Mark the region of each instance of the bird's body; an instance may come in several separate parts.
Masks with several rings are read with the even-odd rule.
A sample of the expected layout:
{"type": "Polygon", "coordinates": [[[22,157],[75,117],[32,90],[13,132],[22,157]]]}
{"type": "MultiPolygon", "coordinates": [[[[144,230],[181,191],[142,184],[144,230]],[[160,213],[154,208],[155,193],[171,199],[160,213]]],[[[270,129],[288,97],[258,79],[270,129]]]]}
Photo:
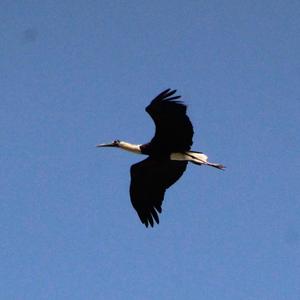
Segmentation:
{"type": "Polygon", "coordinates": [[[131,166],[130,172],[131,176],[130,191],[130,196],[133,207],[136,209],[141,221],[147,228],[149,224],[153,227],[155,221],[159,223],[158,213],[162,211],[161,207],[166,189],[175,183],[183,174],[189,161],[199,165],[205,164],[220,169],[224,169],[223,165],[208,162],[206,155],[200,152],[190,151],[193,141],[193,127],[188,116],[186,114],[186,105],[177,100],[181,96],[173,96],[177,91],[168,89],[164,91],[154,98],[146,110],[152,118],[156,126],[155,135],[149,143],[140,145],[136,145],[117,140],[110,144],[104,144],[98,145],[99,147],[110,146],[117,147],[135,153],[149,155],[146,159],[131,166]]]}

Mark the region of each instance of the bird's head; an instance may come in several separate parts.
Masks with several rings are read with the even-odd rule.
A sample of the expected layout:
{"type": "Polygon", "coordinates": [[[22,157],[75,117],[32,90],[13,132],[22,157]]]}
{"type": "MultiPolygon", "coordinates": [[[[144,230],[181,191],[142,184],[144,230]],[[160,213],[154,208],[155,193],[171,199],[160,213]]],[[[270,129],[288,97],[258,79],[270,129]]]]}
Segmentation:
{"type": "Polygon", "coordinates": [[[108,143],[100,144],[96,145],[96,147],[119,147],[120,143],[120,140],[116,140],[110,143],[108,143]]]}

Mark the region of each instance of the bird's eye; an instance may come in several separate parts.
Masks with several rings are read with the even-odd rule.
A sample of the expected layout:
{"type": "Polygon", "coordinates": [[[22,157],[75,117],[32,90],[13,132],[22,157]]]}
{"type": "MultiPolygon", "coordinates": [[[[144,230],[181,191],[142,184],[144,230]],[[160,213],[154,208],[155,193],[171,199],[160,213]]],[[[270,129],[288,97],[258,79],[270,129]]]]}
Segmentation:
{"type": "Polygon", "coordinates": [[[113,143],[117,145],[120,143],[120,140],[115,140],[113,143]]]}

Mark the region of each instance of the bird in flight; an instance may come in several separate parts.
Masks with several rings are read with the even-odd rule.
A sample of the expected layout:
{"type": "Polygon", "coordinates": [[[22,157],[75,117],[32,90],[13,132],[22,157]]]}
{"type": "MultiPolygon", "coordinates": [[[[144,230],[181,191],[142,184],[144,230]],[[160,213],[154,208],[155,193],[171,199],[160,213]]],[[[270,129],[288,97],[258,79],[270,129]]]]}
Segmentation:
{"type": "Polygon", "coordinates": [[[162,211],[162,203],[164,199],[165,191],[177,181],[182,175],[186,169],[188,162],[198,165],[207,165],[222,170],[225,168],[222,164],[212,163],[208,161],[208,157],[202,152],[191,151],[193,133],[194,133],[192,124],[186,113],[187,107],[183,102],[178,100],[181,96],[175,95],[176,90],[167,89],[154,98],[146,108],[146,112],[150,115],[155,124],[155,135],[149,143],[137,145],[118,140],[111,143],[97,145],[97,147],[114,147],[135,153],[147,155],[147,158],[131,166],[130,173],[131,177],[130,190],[130,194],[131,202],[142,222],[147,228],[150,224],[152,228],[155,222],[159,225],[159,215],[162,211]]]}

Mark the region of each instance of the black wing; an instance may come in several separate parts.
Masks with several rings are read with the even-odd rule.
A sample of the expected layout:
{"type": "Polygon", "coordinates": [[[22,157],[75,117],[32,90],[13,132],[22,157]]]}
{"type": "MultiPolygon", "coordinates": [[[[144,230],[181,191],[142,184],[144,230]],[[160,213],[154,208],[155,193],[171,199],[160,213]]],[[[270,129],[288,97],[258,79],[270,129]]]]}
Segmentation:
{"type": "Polygon", "coordinates": [[[131,166],[130,174],[131,173],[130,195],[132,204],[136,210],[142,223],[148,228],[149,223],[153,228],[154,220],[159,223],[158,213],[162,211],[161,207],[166,189],[175,183],[183,174],[186,168],[187,162],[182,161],[160,160],[156,160],[150,156],[148,158],[131,166]]]}
{"type": "Polygon", "coordinates": [[[177,100],[182,96],[173,96],[177,91],[168,89],[161,93],[155,98],[152,101],[149,106],[145,108],[154,121],[156,128],[155,134],[148,146],[152,153],[163,154],[161,153],[180,152],[189,150],[192,144],[193,133],[193,127],[188,116],[186,114],[186,105],[182,102],[177,100]]]}

